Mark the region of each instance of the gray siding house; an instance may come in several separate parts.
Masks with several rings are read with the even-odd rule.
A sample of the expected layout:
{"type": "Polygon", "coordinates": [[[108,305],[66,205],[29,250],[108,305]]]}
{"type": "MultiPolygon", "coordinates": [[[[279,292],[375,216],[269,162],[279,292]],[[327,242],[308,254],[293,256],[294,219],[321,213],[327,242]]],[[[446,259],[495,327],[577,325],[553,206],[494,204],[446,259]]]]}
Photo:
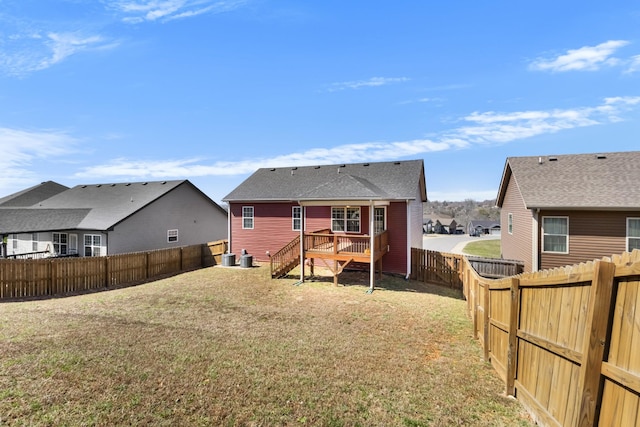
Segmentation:
{"type": "Polygon", "coordinates": [[[515,157],[507,158],[498,193],[497,204],[501,209],[501,247],[503,258],[523,260],[525,271],[553,268],[592,260],[640,248],[640,161],[640,151],[607,153],[547,156],[515,157]]]}
{"type": "Polygon", "coordinates": [[[187,180],[167,181],[83,185],[67,188],[51,181],[0,199],[0,233],[3,237],[3,256],[12,257],[27,254],[46,256],[99,256],[191,245],[226,238],[228,213],[187,180]]]}

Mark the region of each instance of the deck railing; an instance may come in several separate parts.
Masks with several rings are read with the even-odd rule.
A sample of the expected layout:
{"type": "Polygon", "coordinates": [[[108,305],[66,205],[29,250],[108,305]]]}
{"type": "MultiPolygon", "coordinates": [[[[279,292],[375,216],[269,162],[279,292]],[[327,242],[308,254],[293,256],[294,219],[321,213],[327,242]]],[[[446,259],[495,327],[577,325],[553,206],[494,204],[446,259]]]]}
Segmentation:
{"type": "MultiPolygon", "coordinates": [[[[323,255],[352,254],[365,255],[370,253],[370,235],[347,235],[330,233],[330,230],[321,230],[310,233],[304,233],[304,247],[306,252],[317,253],[320,259],[323,255]]],[[[299,264],[300,254],[300,237],[298,236],[270,257],[271,269],[271,273],[272,277],[280,277],[290,271],[299,264]]],[[[374,236],[374,247],[375,253],[387,252],[388,243],[388,232],[384,231],[374,236]]]]}
{"type": "MultiPolygon", "coordinates": [[[[309,252],[328,253],[336,254],[341,253],[369,254],[371,249],[371,237],[368,235],[354,235],[326,233],[307,233],[304,235],[305,241],[305,250],[309,252]]],[[[388,243],[388,232],[384,231],[374,236],[374,251],[379,252],[387,247],[388,243]]]]}

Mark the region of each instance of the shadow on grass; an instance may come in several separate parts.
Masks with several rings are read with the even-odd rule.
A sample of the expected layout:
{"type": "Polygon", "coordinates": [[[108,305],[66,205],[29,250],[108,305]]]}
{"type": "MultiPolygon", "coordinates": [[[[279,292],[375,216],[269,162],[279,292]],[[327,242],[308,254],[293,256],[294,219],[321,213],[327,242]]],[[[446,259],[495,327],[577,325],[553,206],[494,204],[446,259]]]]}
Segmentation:
{"type": "MultiPolygon", "coordinates": [[[[381,280],[380,275],[376,272],[374,291],[378,290],[404,292],[426,293],[463,300],[464,298],[460,290],[450,288],[445,285],[441,285],[432,283],[425,283],[418,281],[405,279],[404,276],[383,273],[381,280]]],[[[363,287],[363,291],[369,290],[369,271],[345,269],[338,277],[338,286],[351,287],[363,287]]],[[[312,276],[305,276],[305,282],[324,283],[333,286],[333,276],[329,270],[318,273],[316,267],[316,274],[312,276]]],[[[281,278],[293,280],[299,279],[299,273],[286,275],[281,278]]]]}

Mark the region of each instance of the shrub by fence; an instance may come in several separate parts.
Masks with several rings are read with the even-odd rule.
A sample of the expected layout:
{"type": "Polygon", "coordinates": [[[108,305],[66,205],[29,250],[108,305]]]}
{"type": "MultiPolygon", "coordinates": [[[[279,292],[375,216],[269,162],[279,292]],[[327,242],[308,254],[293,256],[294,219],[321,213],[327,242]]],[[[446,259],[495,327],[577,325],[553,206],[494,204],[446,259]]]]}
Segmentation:
{"type": "Polygon", "coordinates": [[[112,287],[122,287],[138,283],[168,274],[219,264],[227,248],[227,240],[222,240],[205,244],[143,252],[97,257],[30,259],[0,259],[0,300],[33,297],[52,296],[112,287]]]}

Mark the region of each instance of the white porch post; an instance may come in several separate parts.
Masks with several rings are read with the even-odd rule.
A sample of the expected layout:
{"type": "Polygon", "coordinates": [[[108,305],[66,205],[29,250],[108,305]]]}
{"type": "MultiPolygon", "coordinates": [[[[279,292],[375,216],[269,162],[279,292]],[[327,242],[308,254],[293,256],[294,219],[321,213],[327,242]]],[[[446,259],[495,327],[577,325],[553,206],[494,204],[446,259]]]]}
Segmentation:
{"type": "Polygon", "coordinates": [[[375,212],[374,202],[370,200],[369,211],[369,215],[370,223],[369,227],[370,239],[370,284],[369,293],[373,292],[374,288],[375,278],[375,224],[374,212],[375,212]]]}
{"type": "Polygon", "coordinates": [[[300,229],[300,282],[304,282],[305,270],[305,263],[304,265],[305,260],[304,253],[305,251],[304,244],[305,214],[305,206],[300,204],[301,208],[300,229]]]}

